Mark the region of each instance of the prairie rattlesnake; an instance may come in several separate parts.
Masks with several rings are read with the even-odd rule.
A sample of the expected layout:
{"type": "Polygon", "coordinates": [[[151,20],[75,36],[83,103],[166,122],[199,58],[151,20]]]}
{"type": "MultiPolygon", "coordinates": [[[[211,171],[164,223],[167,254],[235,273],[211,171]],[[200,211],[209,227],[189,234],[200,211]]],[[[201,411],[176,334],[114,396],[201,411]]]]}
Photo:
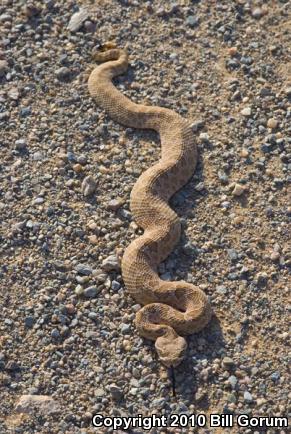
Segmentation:
{"type": "Polygon", "coordinates": [[[197,158],[197,150],[190,124],[174,111],[164,108],[147,106],[136,104],[120,93],[112,83],[112,78],[127,71],[128,56],[125,50],[111,49],[104,52],[95,53],[95,59],[103,63],[94,69],[89,78],[88,85],[90,94],[112,119],[128,127],[152,129],[159,133],[161,141],[161,159],[141,175],[132,189],[130,201],[131,210],[137,224],[144,229],[143,235],[133,241],[126,249],[122,261],[122,274],[126,287],[137,302],[143,305],[136,317],[136,327],[141,335],[154,341],[160,360],[167,366],[176,366],[182,361],[187,345],[186,340],[180,335],[189,335],[202,329],[210,321],[211,311],[208,299],[202,290],[184,281],[163,281],[159,276],[157,270],[159,263],[166,259],[180,238],[181,227],[178,217],[168,204],[169,198],[190,179],[195,169],[197,158]]]}

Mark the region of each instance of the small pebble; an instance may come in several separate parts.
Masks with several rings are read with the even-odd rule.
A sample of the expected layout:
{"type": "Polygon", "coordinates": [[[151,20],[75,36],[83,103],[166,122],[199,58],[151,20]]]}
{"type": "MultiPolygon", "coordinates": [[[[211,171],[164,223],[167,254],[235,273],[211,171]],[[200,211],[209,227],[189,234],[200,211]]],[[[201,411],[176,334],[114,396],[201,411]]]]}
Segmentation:
{"type": "Polygon", "coordinates": [[[80,284],[76,286],[75,290],[75,294],[79,296],[83,294],[84,293],[84,289],[80,284]]]}
{"type": "Polygon", "coordinates": [[[196,17],[192,15],[191,15],[187,17],[186,21],[186,25],[188,25],[188,26],[193,28],[197,26],[198,26],[199,22],[199,21],[198,17],[196,17]]]}
{"type": "Polygon", "coordinates": [[[246,190],[246,189],[243,185],[236,183],[234,186],[234,187],[232,191],[232,195],[238,197],[242,195],[246,190]]]}
{"type": "Polygon", "coordinates": [[[267,123],[267,127],[272,129],[276,129],[278,125],[278,121],[276,119],[272,118],[268,119],[267,123]]]}
{"type": "Polygon", "coordinates": [[[32,3],[27,3],[29,4],[25,5],[24,11],[26,16],[29,18],[30,18],[34,17],[40,13],[40,9],[37,6],[32,3]]]}
{"type": "Polygon", "coordinates": [[[60,333],[58,329],[54,328],[54,330],[53,328],[51,332],[51,336],[54,340],[58,340],[60,337],[60,333]]]}
{"type": "Polygon", "coordinates": [[[60,81],[65,80],[67,80],[70,76],[71,72],[69,68],[67,67],[60,67],[62,68],[58,68],[55,72],[56,76],[60,81]]]}
{"type": "Polygon", "coordinates": [[[229,48],[228,52],[230,56],[234,56],[236,55],[238,51],[237,47],[233,47],[229,48]]]}
{"type": "Polygon", "coordinates": [[[19,91],[17,87],[11,87],[13,88],[9,89],[8,94],[9,98],[14,101],[17,101],[19,99],[20,95],[19,91]]]}
{"type": "Polygon", "coordinates": [[[280,253],[276,251],[273,251],[270,256],[271,261],[276,262],[280,259],[280,253]]]}
{"type": "Polygon", "coordinates": [[[97,184],[95,180],[92,176],[89,175],[85,177],[82,183],[81,189],[84,196],[89,196],[93,194],[96,190],[97,186],[97,184]]]}
{"type": "Polygon", "coordinates": [[[245,117],[250,117],[252,113],[252,111],[250,107],[247,107],[241,110],[241,114],[245,117]]]}
{"type": "Polygon", "coordinates": [[[71,18],[68,25],[68,29],[72,32],[77,32],[83,25],[85,21],[89,18],[89,14],[87,10],[83,8],[81,8],[78,12],[74,13],[71,18]]]}
{"type": "Polygon", "coordinates": [[[205,187],[203,182],[198,183],[195,187],[195,190],[199,192],[203,190],[205,187]]]}
{"type": "Polygon", "coordinates": [[[238,382],[237,377],[233,375],[231,375],[230,377],[229,375],[228,381],[232,388],[233,389],[235,389],[238,382]]]}
{"type": "Polygon", "coordinates": [[[25,318],[25,327],[27,328],[31,328],[33,327],[35,323],[35,319],[33,317],[29,316],[25,318]]]}
{"type": "Polygon", "coordinates": [[[97,245],[99,242],[99,240],[97,236],[95,235],[89,235],[88,237],[89,243],[94,244],[92,245],[97,245]]]}
{"type": "Polygon", "coordinates": [[[75,268],[75,269],[79,274],[88,276],[92,274],[92,268],[90,266],[82,264],[77,264],[75,268]]]}
{"type": "Polygon", "coordinates": [[[273,372],[275,373],[271,374],[271,379],[273,382],[277,382],[280,378],[280,373],[278,372],[273,372]]]}
{"type": "Polygon", "coordinates": [[[74,171],[77,173],[82,173],[84,169],[82,165],[78,163],[77,163],[72,166],[74,171]]]}
{"type": "Polygon", "coordinates": [[[107,203],[109,204],[107,205],[108,209],[115,211],[117,210],[123,205],[124,201],[122,198],[115,198],[117,199],[113,199],[107,203]]]}
{"type": "Polygon", "coordinates": [[[96,398],[100,398],[106,395],[106,394],[104,390],[105,389],[97,388],[95,391],[95,396],[96,398]]]}
{"type": "Polygon", "coordinates": [[[36,411],[44,416],[56,413],[60,412],[60,408],[59,403],[50,396],[42,395],[21,395],[16,404],[14,410],[16,413],[23,414],[29,414],[34,415],[36,411]]]}
{"type": "Polygon", "coordinates": [[[6,72],[8,72],[8,62],[5,60],[1,60],[0,58],[0,79],[5,76],[6,72]]]}
{"type": "Polygon", "coordinates": [[[95,286],[90,286],[90,287],[85,288],[83,293],[86,298],[92,298],[97,296],[95,295],[97,295],[99,291],[97,287],[95,286]]]}
{"type": "Polygon", "coordinates": [[[123,391],[114,383],[113,383],[109,385],[109,390],[113,399],[113,400],[118,401],[122,399],[123,397],[123,391]]]}
{"type": "Polygon", "coordinates": [[[253,398],[251,394],[252,393],[250,393],[247,391],[245,391],[244,394],[244,401],[247,403],[251,403],[253,402],[253,398]]]}
{"type": "Polygon", "coordinates": [[[235,366],[235,362],[230,357],[226,356],[225,356],[222,361],[222,364],[224,368],[229,369],[233,368],[235,366]]]}
{"type": "Polygon", "coordinates": [[[114,280],[111,282],[111,287],[113,291],[117,291],[119,290],[121,286],[120,283],[114,280]]]}
{"type": "Polygon", "coordinates": [[[15,149],[19,151],[25,150],[27,148],[27,144],[26,140],[22,139],[19,139],[15,141],[15,149]]]}
{"type": "Polygon", "coordinates": [[[244,158],[247,158],[249,155],[249,151],[245,148],[243,148],[240,152],[240,156],[244,158]]]}
{"type": "Polygon", "coordinates": [[[255,7],[252,11],[252,16],[257,19],[260,19],[264,14],[262,9],[258,7],[256,9],[255,7]]]}
{"type": "Polygon", "coordinates": [[[118,259],[117,256],[113,255],[112,255],[103,260],[103,261],[101,265],[102,269],[107,272],[114,271],[120,271],[120,264],[118,259]]]}

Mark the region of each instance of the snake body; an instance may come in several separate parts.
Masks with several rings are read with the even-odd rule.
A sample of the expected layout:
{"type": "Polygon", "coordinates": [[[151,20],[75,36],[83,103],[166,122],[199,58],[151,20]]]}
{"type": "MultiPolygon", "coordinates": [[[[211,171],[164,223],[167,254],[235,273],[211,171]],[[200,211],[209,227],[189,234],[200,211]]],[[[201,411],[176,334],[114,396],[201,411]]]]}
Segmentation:
{"type": "Polygon", "coordinates": [[[141,174],[132,190],[130,198],[130,207],[135,220],[144,231],[143,235],[136,239],[126,248],[122,260],[122,276],[126,287],[136,301],[143,306],[137,313],[135,323],[140,335],[154,341],[160,360],[167,366],[176,366],[183,360],[187,346],[184,336],[200,331],[209,321],[211,316],[211,308],[208,298],[201,289],[184,281],[163,281],[158,274],[158,266],[169,254],[178,242],[181,232],[181,225],[178,217],[168,204],[170,197],[184,185],[193,174],[197,160],[197,148],[189,122],[173,111],[162,107],[154,107],[136,104],[119,92],[112,82],[112,78],[125,72],[128,66],[128,53],[121,49],[111,49],[107,51],[95,53],[94,59],[102,63],[91,72],[88,82],[89,93],[112,119],[123,125],[130,127],[155,130],[159,133],[161,142],[161,158],[156,164],[141,174]]]}

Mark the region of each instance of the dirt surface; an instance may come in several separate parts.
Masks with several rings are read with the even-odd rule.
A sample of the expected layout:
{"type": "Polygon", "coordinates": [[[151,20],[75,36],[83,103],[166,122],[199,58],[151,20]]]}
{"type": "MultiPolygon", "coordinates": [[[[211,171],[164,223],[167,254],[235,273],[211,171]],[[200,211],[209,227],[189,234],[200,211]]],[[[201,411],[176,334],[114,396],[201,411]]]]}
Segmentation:
{"type": "MultiPolygon", "coordinates": [[[[210,414],[262,416],[288,417],[289,375],[288,370],[288,303],[290,284],[290,189],[288,194],[290,163],[290,21],[287,1],[182,1],[109,1],[81,2],[48,0],[40,2],[2,1],[0,5],[0,267],[0,433],[111,433],[113,428],[92,428],[91,419],[94,414],[123,417],[142,415],[200,414],[207,415],[208,425],[197,430],[202,433],[287,433],[287,428],[235,427],[210,428],[210,414]],[[199,149],[199,163],[192,180],[170,201],[183,223],[183,235],[176,249],[159,269],[164,279],[184,279],[199,286],[209,295],[214,311],[214,318],[202,332],[189,338],[188,358],[175,370],[176,397],[172,396],[171,374],[158,362],[153,344],[140,338],[135,330],[134,317],[139,307],[126,292],[120,272],[119,260],[125,247],[140,233],[129,211],[129,194],[138,176],[159,158],[159,138],[154,133],[125,128],[110,120],[88,95],[87,80],[93,66],[91,50],[109,41],[130,51],[130,69],[115,81],[117,88],[136,102],[169,107],[191,120],[199,149]],[[80,8],[87,9],[74,30],[71,18],[80,8]],[[93,192],[86,197],[83,181],[87,176],[93,192]],[[20,399],[25,395],[30,396],[26,407],[20,399]]],[[[192,433],[198,429],[189,425],[184,428],[132,428],[132,433],[192,433]]]]}

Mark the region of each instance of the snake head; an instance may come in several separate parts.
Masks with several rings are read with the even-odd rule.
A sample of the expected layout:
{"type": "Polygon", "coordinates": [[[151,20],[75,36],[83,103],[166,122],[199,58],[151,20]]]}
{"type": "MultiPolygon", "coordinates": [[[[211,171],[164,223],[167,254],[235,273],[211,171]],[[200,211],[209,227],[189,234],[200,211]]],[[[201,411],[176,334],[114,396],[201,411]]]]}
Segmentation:
{"type": "Polygon", "coordinates": [[[161,336],[156,339],[155,343],[155,347],[157,351],[159,358],[164,365],[168,367],[176,367],[181,363],[185,356],[187,345],[186,340],[182,337],[177,335],[176,337],[168,336],[161,336]]]}

